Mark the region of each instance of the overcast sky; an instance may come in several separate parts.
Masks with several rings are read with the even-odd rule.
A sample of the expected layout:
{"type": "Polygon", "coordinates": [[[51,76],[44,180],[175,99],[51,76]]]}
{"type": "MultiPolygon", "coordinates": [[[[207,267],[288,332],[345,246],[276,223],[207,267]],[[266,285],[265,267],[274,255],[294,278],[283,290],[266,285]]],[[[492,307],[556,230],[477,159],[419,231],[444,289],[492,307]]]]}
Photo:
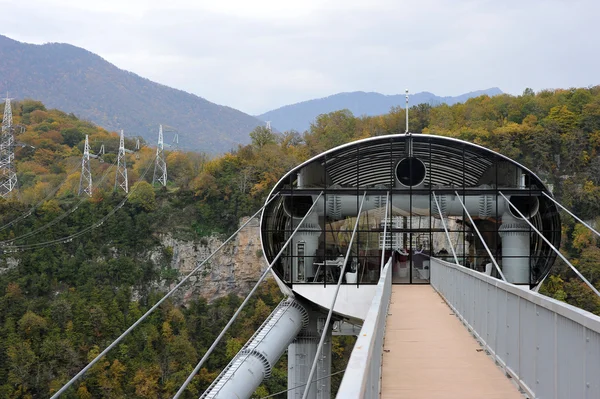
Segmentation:
{"type": "Polygon", "coordinates": [[[508,93],[520,94],[526,86],[535,89],[600,85],[600,35],[598,31],[600,0],[477,0],[425,0],[413,1],[391,0],[86,0],[0,0],[0,32],[16,40],[32,43],[65,42],[90,50],[121,68],[158,82],[196,94],[216,103],[230,106],[251,114],[257,114],[288,104],[347,91],[373,91],[389,94],[402,93],[406,87],[414,92],[429,91],[439,95],[455,95],[496,86],[508,93]]]}

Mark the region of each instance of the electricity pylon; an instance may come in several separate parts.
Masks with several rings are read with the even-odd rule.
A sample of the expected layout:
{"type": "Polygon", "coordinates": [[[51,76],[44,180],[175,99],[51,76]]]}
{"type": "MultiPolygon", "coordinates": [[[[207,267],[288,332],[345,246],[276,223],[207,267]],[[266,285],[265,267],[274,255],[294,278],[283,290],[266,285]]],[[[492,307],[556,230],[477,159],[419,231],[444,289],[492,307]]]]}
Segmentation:
{"type": "Polygon", "coordinates": [[[80,179],[79,191],[78,195],[85,193],[91,197],[92,195],[92,178],[90,166],[90,151],[89,144],[88,135],[86,135],[83,155],[82,160],[82,167],[80,179]]]}
{"type": "Polygon", "coordinates": [[[7,198],[17,186],[17,178],[14,161],[14,133],[12,111],[10,99],[7,97],[5,101],[4,115],[3,116],[0,140],[0,196],[7,198]]]}
{"type": "Polygon", "coordinates": [[[121,129],[120,139],[119,150],[118,154],[116,176],[115,181],[115,191],[121,188],[128,194],[128,182],[126,160],[124,142],[124,133],[121,129]]]}
{"type": "Polygon", "coordinates": [[[161,184],[162,186],[166,186],[167,182],[167,168],[164,151],[163,128],[164,126],[160,125],[159,130],[159,134],[157,150],[156,155],[154,172],[153,179],[153,185],[157,183],[161,184]]]}

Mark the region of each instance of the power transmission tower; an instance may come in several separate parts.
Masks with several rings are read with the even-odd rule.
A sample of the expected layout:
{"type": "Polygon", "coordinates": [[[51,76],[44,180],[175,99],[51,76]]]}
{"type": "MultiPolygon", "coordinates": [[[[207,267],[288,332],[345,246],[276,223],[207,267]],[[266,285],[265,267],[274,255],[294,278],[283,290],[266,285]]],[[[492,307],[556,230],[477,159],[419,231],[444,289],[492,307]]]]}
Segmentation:
{"type": "Polygon", "coordinates": [[[167,182],[167,167],[164,152],[163,127],[164,126],[160,125],[159,130],[159,134],[157,150],[156,155],[154,172],[153,181],[153,185],[157,183],[161,184],[162,186],[166,186],[167,182]]]}
{"type": "Polygon", "coordinates": [[[271,121],[266,121],[266,128],[269,132],[272,131],[271,125],[271,121]]]}
{"type": "Polygon", "coordinates": [[[12,113],[11,102],[7,95],[5,103],[4,113],[2,123],[0,142],[0,195],[5,198],[9,196],[13,190],[17,187],[17,177],[14,162],[14,133],[12,113]]]}
{"type": "Polygon", "coordinates": [[[90,151],[89,144],[88,135],[86,135],[84,149],[84,153],[82,159],[82,167],[80,181],[79,191],[78,195],[85,193],[91,197],[92,195],[92,178],[90,166],[90,151]]]}
{"type": "Polygon", "coordinates": [[[126,161],[124,141],[124,133],[122,129],[121,131],[119,149],[117,162],[117,166],[115,182],[115,190],[118,190],[119,187],[123,189],[128,194],[128,182],[126,161]]]}

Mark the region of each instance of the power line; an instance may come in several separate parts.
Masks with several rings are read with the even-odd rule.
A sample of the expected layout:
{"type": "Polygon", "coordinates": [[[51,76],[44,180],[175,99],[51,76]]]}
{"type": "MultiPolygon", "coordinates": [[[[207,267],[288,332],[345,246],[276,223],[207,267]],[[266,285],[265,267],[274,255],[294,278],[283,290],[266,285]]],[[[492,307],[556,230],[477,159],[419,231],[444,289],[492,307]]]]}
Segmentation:
{"type": "Polygon", "coordinates": [[[79,170],[79,165],[74,169],[67,173],[65,179],[53,189],[49,193],[46,197],[41,200],[32,207],[25,212],[23,214],[2,226],[0,226],[0,232],[12,226],[22,220],[32,215],[35,210],[44,203],[54,196],[58,191],[67,181],[69,176],[79,170]]]}
{"type": "MultiPolygon", "coordinates": [[[[24,234],[18,237],[13,238],[8,240],[0,241],[0,246],[9,244],[9,245],[16,241],[18,241],[36,234],[54,225],[77,210],[87,199],[83,197],[73,208],[57,217],[46,224],[30,232],[24,234]]],[[[109,173],[110,167],[109,167],[101,178],[99,184],[101,184],[105,180],[109,173]]],[[[114,166],[115,162],[110,166],[114,166]]]]}
{"type": "MultiPolygon", "coordinates": [[[[109,218],[113,215],[123,206],[135,189],[129,192],[121,202],[110,211],[110,212],[97,222],[69,236],[40,243],[19,245],[13,246],[5,247],[4,252],[9,252],[26,250],[31,249],[36,249],[57,244],[69,242],[78,237],[100,226],[109,218]]],[[[49,223],[43,227],[44,229],[50,227],[50,224],[54,224],[66,217],[69,213],[66,213],[54,219],[49,223]]],[[[143,180],[146,174],[149,170],[153,160],[152,160],[138,180],[139,181],[143,180]]],[[[79,207],[77,205],[70,213],[79,207]]],[[[36,232],[38,232],[43,228],[39,228],[36,232]]],[[[26,236],[26,235],[19,237],[20,239],[26,236]]],[[[9,241],[11,242],[15,240],[14,239],[9,241]]]]}

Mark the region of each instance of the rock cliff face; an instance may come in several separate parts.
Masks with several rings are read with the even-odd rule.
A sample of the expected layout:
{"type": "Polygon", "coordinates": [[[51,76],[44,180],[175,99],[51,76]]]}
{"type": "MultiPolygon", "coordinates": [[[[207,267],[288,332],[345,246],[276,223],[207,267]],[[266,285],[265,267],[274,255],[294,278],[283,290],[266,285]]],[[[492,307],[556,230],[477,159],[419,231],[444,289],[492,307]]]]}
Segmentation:
{"type": "MultiPolygon", "coordinates": [[[[242,295],[249,292],[267,266],[262,255],[259,231],[259,220],[255,218],[230,242],[189,279],[187,283],[178,290],[177,299],[184,302],[202,297],[206,298],[209,302],[233,292],[242,295]]],[[[196,241],[184,241],[175,239],[169,234],[159,236],[163,248],[158,248],[150,253],[150,257],[157,264],[165,252],[172,253],[170,267],[177,270],[179,275],[174,284],[160,284],[165,289],[170,289],[182,278],[190,272],[220,246],[225,241],[217,237],[204,238],[196,241]]],[[[246,222],[249,218],[242,218],[240,225],[246,222]]]]}

